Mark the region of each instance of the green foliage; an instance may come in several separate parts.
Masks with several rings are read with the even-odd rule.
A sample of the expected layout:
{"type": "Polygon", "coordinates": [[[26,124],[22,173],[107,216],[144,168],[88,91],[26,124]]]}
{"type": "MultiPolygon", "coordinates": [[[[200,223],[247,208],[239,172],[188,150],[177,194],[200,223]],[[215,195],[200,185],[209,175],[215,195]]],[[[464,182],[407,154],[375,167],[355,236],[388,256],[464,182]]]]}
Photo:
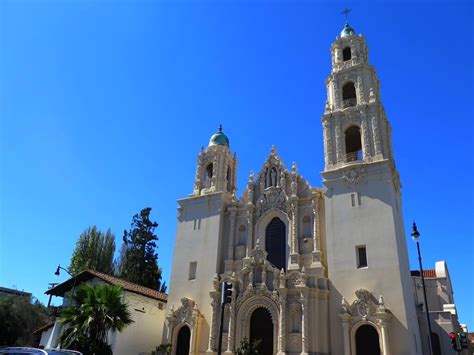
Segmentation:
{"type": "Polygon", "coordinates": [[[88,284],[82,284],[74,290],[72,298],[72,305],[63,309],[59,322],[66,327],[59,340],[62,348],[73,348],[88,354],[105,355],[112,354],[110,347],[107,343],[107,336],[110,331],[122,331],[125,327],[133,322],[131,315],[126,305],[122,300],[121,294],[122,290],[118,286],[106,284],[99,284],[94,287],[88,284]]]}
{"type": "Polygon", "coordinates": [[[154,229],[159,225],[155,222],[152,222],[149,217],[151,209],[149,207],[141,210],[141,212],[133,217],[130,231],[124,231],[122,251],[123,250],[124,256],[120,261],[118,267],[120,271],[120,277],[124,279],[137,284],[164,292],[166,291],[166,285],[161,283],[161,269],[157,264],[158,255],[155,253],[157,237],[154,233],[154,229]]]}
{"type": "Polygon", "coordinates": [[[19,296],[2,296],[0,299],[0,346],[8,345],[11,346],[36,346],[36,340],[33,331],[52,321],[45,306],[38,301],[31,302],[31,298],[19,296]]]}
{"type": "Polygon", "coordinates": [[[166,344],[162,344],[157,347],[155,352],[156,354],[167,355],[171,354],[172,350],[172,344],[168,343],[166,344]]]}
{"type": "Polygon", "coordinates": [[[113,258],[115,250],[115,237],[109,228],[105,233],[98,230],[96,226],[92,226],[81,233],[78,240],[70,262],[69,270],[74,276],[85,270],[90,269],[108,274],[113,274],[113,258]]]}
{"type": "Polygon", "coordinates": [[[261,341],[262,340],[254,340],[252,344],[246,339],[248,338],[243,338],[241,341],[239,348],[236,350],[236,354],[239,355],[258,355],[259,353],[257,349],[261,341]]]}

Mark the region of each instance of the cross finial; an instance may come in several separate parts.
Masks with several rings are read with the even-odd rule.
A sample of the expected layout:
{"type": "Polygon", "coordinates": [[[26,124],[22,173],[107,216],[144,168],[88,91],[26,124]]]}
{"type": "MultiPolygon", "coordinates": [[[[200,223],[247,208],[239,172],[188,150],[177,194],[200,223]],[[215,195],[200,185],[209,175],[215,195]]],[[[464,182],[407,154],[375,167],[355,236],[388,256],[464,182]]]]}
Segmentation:
{"type": "Polygon", "coordinates": [[[345,16],[346,20],[347,23],[348,19],[348,15],[352,10],[348,8],[344,8],[344,10],[340,13],[343,14],[345,16]]]}
{"type": "Polygon", "coordinates": [[[222,132],[222,124],[220,124],[219,127],[219,132],[222,132]]]}

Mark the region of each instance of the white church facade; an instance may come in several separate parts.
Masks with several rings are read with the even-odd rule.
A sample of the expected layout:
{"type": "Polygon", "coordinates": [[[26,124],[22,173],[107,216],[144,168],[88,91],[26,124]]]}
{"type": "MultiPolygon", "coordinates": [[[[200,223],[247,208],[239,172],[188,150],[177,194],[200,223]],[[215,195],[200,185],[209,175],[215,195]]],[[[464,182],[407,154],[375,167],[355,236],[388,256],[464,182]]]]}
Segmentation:
{"type": "Polygon", "coordinates": [[[415,289],[410,273],[402,211],[399,174],[396,169],[391,142],[391,128],[380,99],[379,84],[374,67],[369,64],[367,46],[363,35],[356,36],[353,29],[347,24],[331,47],[332,70],[327,80],[327,100],[322,118],[325,168],[322,173],[323,188],[312,187],[300,174],[295,163],[287,170],[274,147],[258,173],[250,173],[247,186],[240,199],[235,194],[237,160],[222,129],[211,137],[209,145],[199,153],[193,192],[189,197],[179,200],[177,230],[164,334],[165,341],[173,345],[173,354],[212,354],[217,352],[221,310],[221,287],[223,282],[231,283],[234,289],[231,302],[225,306],[223,318],[223,353],[235,353],[242,339],[260,339],[260,354],[406,355],[424,353],[415,303],[415,289]]]}

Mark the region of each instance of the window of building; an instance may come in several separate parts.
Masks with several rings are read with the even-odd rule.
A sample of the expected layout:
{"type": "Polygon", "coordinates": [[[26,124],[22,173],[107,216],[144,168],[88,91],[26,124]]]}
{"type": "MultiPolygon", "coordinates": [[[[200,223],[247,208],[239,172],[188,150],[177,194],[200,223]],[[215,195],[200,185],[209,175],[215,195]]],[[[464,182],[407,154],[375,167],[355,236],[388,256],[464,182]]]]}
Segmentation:
{"type": "Polygon", "coordinates": [[[232,192],[231,190],[232,186],[231,181],[231,169],[232,168],[228,167],[226,176],[227,184],[227,191],[232,192]]]}
{"type": "Polygon", "coordinates": [[[205,170],[204,182],[204,186],[207,188],[211,186],[211,180],[213,176],[213,163],[209,163],[211,164],[208,164],[205,170]]]}
{"type": "Polygon", "coordinates": [[[193,261],[195,262],[190,262],[189,267],[189,274],[188,278],[189,280],[193,280],[196,279],[197,262],[193,261]]]}
{"type": "Polygon", "coordinates": [[[343,97],[343,108],[352,107],[352,106],[356,106],[357,102],[356,97],[356,91],[355,86],[353,82],[349,82],[344,85],[342,89],[343,97]]]}
{"type": "Polygon", "coordinates": [[[286,227],[283,221],[276,217],[267,225],[265,235],[265,240],[266,250],[268,254],[267,259],[278,269],[286,269],[286,227]]]}
{"type": "Polygon", "coordinates": [[[346,149],[345,162],[350,162],[360,160],[362,160],[362,150],[361,137],[360,128],[357,126],[350,126],[345,132],[345,147],[346,149]]]}
{"type": "Polygon", "coordinates": [[[343,49],[343,61],[347,61],[351,59],[351,48],[349,47],[347,47],[343,49]]]}
{"type": "Polygon", "coordinates": [[[164,304],[160,302],[158,305],[158,308],[161,310],[165,309],[164,308],[164,304]]]}
{"type": "Polygon", "coordinates": [[[356,252],[357,268],[363,268],[368,266],[367,259],[366,250],[366,246],[364,245],[362,246],[356,246],[356,252]]]}

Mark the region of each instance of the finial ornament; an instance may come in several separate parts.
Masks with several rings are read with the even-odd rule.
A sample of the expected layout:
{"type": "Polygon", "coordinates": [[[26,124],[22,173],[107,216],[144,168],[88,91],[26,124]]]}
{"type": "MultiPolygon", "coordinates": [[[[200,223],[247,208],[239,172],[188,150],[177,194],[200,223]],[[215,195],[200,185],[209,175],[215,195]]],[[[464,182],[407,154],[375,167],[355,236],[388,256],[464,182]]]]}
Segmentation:
{"type": "Polygon", "coordinates": [[[219,127],[219,132],[222,132],[223,126],[222,128],[222,124],[220,124],[219,127]]]}
{"type": "Polygon", "coordinates": [[[276,153],[276,149],[275,145],[272,145],[271,149],[271,153],[274,154],[276,153]]]}
{"type": "Polygon", "coordinates": [[[344,8],[342,12],[340,13],[343,14],[345,17],[347,23],[348,21],[348,15],[352,10],[348,8],[344,8]]]}

